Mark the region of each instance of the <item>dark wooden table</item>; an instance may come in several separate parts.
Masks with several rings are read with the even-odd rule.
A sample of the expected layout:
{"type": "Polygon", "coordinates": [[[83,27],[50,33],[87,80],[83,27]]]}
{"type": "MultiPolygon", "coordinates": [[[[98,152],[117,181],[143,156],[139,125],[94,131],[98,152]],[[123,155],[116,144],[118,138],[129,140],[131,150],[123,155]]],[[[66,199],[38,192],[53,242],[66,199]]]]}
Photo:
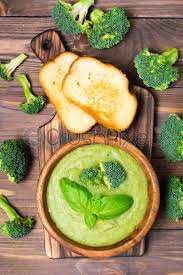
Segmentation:
{"type": "MultiPolygon", "coordinates": [[[[162,198],[167,176],[174,175],[183,176],[183,162],[171,164],[164,160],[160,151],[158,139],[160,126],[169,113],[175,112],[183,116],[183,0],[156,0],[152,1],[146,0],[116,0],[112,1],[106,0],[99,0],[96,6],[109,8],[115,5],[124,7],[130,19],[132,26],[130,32],[123,43],[113,49],[106,50],[99,52],[84,47],[77,38],[67,36],[63,37],[67,49],[80,54],[97,55],[102,60],[115,64],[125,72],[133,84],[143,85],[138,79],[134,69],[133,62],[134,56],[142,47],[146,46],[153,50],[160,52],[171,47],[178,47],[180,56],[178,63],[181,75],[180,79],[164,92],[151,91],[156,101],[153,153],[153,165],[156,170],[160,180],[162,198]]],[[[171,223],[165,218],[161,207],[159,215],[155,224],[148,237],[146,253],[144,257],[124,258],[118,258],[100,261],[84,259],[49,260],[45,254],[43,229],[38,217],[36,227],[28,236],[21,240],[13,241],[0,236],[0,275],[15,274],[19,275],[34,274],[53,274],[73,275],[80,274],[93,275],[150,274],[154,275],[163,274],[183,274],[183,225],[183,221],[176,223],[171,223]]],[[[32,169],[26,180],[19,185],[10,184],[4,174],[0,173],[0,191],[7,195],[11,200],[24,214],[37,216],[35,201],[36,185],[39,173],[37,131],[38,127],[48,121],[55,113],[50,103],[39,115],[34,116],[26,115],[19,111],[18,103],[24,100],[23,93],[19,83],[16,79],[12,82],[0,81],[0,142],[7,138],[25,137],[30,141],[34,156],[34,161],[32,169]]],[[[38,72],[42,63],[34,55],[30,48],[30,40],[37,34],[45,30],[55,28],[49,13],[55,0],[35,0],[31,1],[19,0],[0,1],[0,60],[11,58],[22,52],[27,53],[30,57],[16,73],[27,72],[32,81],[34,91],[38,94],[42,93],[38,79],[38,72]]],[[[0,222],[4,221],[5,216],[0,212],[0,222]]]]}

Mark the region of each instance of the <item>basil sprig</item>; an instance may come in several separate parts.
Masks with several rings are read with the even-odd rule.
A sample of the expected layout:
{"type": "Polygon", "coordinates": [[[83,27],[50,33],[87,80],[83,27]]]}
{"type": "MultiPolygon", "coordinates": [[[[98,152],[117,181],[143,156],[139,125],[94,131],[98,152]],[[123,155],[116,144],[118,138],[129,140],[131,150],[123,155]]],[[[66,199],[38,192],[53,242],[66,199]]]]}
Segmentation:
{"type": "Polygon", "coordinates": [[[100,210],[97,215],[100,219],[107,220],[113,219],[114,218],[120,215],[125,212],[132,206],[133,202],[133,198],[127,195],[113,195],[109,196],[105,196],[101,198],[101,205],[100,210]]]}
{"type": "Polygon", "coordinates": [[[83,186],[77,183],[66,178],[62,178],[60,181],[60,187],[63,194],[64,198],[72,209],[79,213],[83,213],[84,215],[85,222],[88,228],[91,229],[93,228],[98,218],[105,220],[109,220],[115,218],[120,215],[129,210],[133,203],[133,197],[126,195],[115,195],[107,196],[97,195],[93,195],[83,186]]]}
{"type": "Polygon", "coordinates": [[[85,222],[88,228],[91,229],[93,228],[96,222],[97,218],[97,216],[96,215],[89,212],[86,212],[85,215],[85,222]]]}
{"type": "Polygon", "coordinates": [[[60,186],[64,197],[67,202],[71,208],[77,212],[84,213],[87,207],[88,200],[92,197],[92,194],[84,187],[78,184],[77,183],[66,178],[62,178],[60,182],[60,186]]]}

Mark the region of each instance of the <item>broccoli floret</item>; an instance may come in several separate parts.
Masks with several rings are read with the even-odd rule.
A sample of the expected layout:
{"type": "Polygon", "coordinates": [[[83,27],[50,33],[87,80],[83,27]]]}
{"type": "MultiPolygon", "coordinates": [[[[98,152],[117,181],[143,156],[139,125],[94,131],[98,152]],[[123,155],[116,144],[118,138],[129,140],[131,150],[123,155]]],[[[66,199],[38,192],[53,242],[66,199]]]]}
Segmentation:
{"type": "Polygon", "coordinates": [[[166,89],[169,87],[170,83],[176,81],[179,77],[179,72],[177,67],[173,66],[172,66],[178,59],[178,52],[176,48],[169,49],[169,50],[164,52],[161,54],[150,53],[148,49],[144,48],[135,58],[135,66],[137,70],[138,76],[142,79],[144,84],[148,87],[150,87],[161,91],[166,89]]]}
{"type": "Polygon", "coordinates": [[[85,29],[85,20],[89,9],[93,4],[94,6],[94,0],[80,0],[73,5],[70,4],[62,0],[57,0],[56,4],[53,9],[52,14],[53,19],[55,23],[60,30],[61,31],[67,34],[76,34],[83,33],[85,29]]]}
{"type": "Polygon", "coordinates": [[[13,79],[12,74],[15,70],[27,57],[25,54],[20,54],[19,56],[14,59],[13,59],[8,63],[6,64],[0,63],[0,77],[4,79],[4,80],[8,80],[8,81],[13,79]]]}
{"type": "Polygon", "coordinates": [[[116,7],[114,8],[113,8],[109,11],[105,13],[100,9],[96,9],[92,12],[90,16],[91,24],[86,28],[86,32],[88,37],[89,44],[94,48],[99,49],[109,48],[112,47],[120,42],[124,37],[128,31],[130,26],[130,24],[125,14],[123,9],[116,7]]]}
{"type": "Polygon", "coordinates": [[[102,182],[102,174],[100,170],[98,168],[94,167],[90,167],[90,168],[85,169],[81,171],[80,178],[80,179],[83,184],[90,185],[100,185],[102,182]]]}
{"type": "Polygon", "coordinates": [[[169,179],[166,190],[165,203],[165,212],[168,218],[175,221],[180,220],[178,219],[183,218],[183,183],[182,183],[180,178],[175,176],[173,176],[169,178],[169,179]]]}
{"type": "Polygon", "coordinates": [[[47,98],[43,96],[37,96],[33,95],[31,91],[31,87],[30,83],[27,78],[24,74],[20,74],[18,77],[23,87],[25,96],[27,100],[27,102],[25,103],[21,103],[20,106],[21,110],[25,113],[32,114],[38,113],[44,106],[46,104],[47,98]]]}
{"type": "Polygon", "coordinates": [[[103,180],[106,185],[110,190],[112,188],[110,187],[116,188],[124,181],[126,177],[126,173],[124,169],[120,163],[116,161],[107,161],[105,162],[101,162],[100,164],[100,168],[103,173],[103,180]]]}
{"type": "Polygon", "coordinates": [[[19,139],[15,140],[8,140],[3,142],[0,146],[0,169],[6,173],[10,181],[14,183],[18,183],[23,180],[29,169],[31,159],[31,155],[29,147],[28,147],[22,139],[19,139]]]}
{"type": "Polygon", "coordinates": [[[160,147],[164,155],[166,160],[173,161],[179,161],[183,160],[183,120],[179,118],[176,114],[170,114],[164,123],[161,127],[160,132],[160,147]]]}
{"type": "Polygon", "coordinates": [[[1,231],[3,235],[7,236],[7,237],[15,239],[20,238],[24,236],[29,233],[32,229],[35,223],[34,219],[31,217],[21,217],[16,211],[10,204],[6,197],[2,195],[0,195],[0,208],[4,210],[7,215],[9,219],[9,221],[5,222],[1,227],[1,231]]]}

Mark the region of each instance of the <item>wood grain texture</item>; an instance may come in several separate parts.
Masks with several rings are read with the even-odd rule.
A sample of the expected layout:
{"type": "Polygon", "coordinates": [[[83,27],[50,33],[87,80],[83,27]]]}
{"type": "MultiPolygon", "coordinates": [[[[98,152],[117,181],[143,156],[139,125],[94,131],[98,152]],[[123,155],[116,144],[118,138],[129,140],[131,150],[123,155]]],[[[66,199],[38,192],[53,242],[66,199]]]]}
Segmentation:
{"type": "Polygon", "coordinates": [[[40,60],[44,63],[52,59],[60,53],[65,51],[64,45],[63,44],[60,39],[58,32],[50,30],[51,31],[46,31],[42,33],[39,34],[31,40],[31,47],[33,51],[40,60]]]}
{"type": "Polygon", "coordinates": [[[136,275],[177,275],[182,275],[183,266],[182,261],[183,253],[182,249],[183,243],[183,231],[171,230],[152,230],[148,238],[148,242],[147,253],[142,257],[119,257],[103,260],[96,260],[80,258],[62,260],[51,260],[46,257],[43,250],[44,248],[42,244],[38,246],[38,242],[42,243],[43,240],[38,238],[41,232],[37,231],[35,235],[28,239],[24,239],[24,242],[11,241],[11,247],[9,243],[4,243],[2,237],[0,240],[2,247],[0,251],[0,255],[1,259],[0,263],[2,275],[18,274],[21,275],[31,275],[29,274],[40,275],[51,274],[56,275],[60,274],[67,275],[112,275],[121,275],[125,274],[136,275]],[[16,248],[17,253],[15,254],[13,247],[16,248]]]}
{"type": "MultiPolygon", "coordinates": [[[[179,19],[132,19],[132,30],[124,41],[118,46],[112,49],[101,51],[94,50],[87,47],[81,39],[65,36],[64,41],[68,49],[76,52],[80,54],[84,52],[89,55],[96,56],[101,60],[110,62],[122,69],[127,75],[131,83],[142,85],[141,81],[137,77],[133,64],[133,59],[136,53],[143,47],[147,45],[153,49],[159,51],[175,46],[179,48],[180,58],[178,64],[180,71],[180,80],[171,85],[171,88],[163,92],[152,92],[156,102],[156,113],[155,120],[154,139],[152,157],[158,159],[163,157],[159,147],[158,135],[160,126],[170,112],[175,112],[179,114],[183,114],[183,106],[182,108],[183,96],[182,88],[183,84],[183,67],[182,63],[183,53],[183,35],[182,31],[183,27],[183,21],[179,19]],[[83,45],[86,46],[83,51],[83,45]],[[123,55],[124,52],[128,54],[123,55]]],[[[11,58],[21,52],[25,52],[29,55],[29,59],[21,66],[20,66],[15,74],[15,77],[22,71],[28,72],[33,85],[33,91],[38,94],[42,93],[38,78],[38,74],[41,64],[32,52],[30,46],[30,41],[34,36],[40,32],[54,27],[51,18],[35,18],[14,18],[4,17],[0,19],[1,30],[0,28],[0,59],[11,58]],[[15,43],[16,47],[12,50],[12,43],[15,43]]],[[[5,130],[9,127],[7,125],[8,115],[16,112],[17,117],[24,117],[19,111],[18,102],[24,101],[24,97],[21,86],[17,79],[12,82],[7,82],[0,80],[0,106],[3,106],[2,112],[7,115],[0,123],[5,130]]],[[[40,119],[40,115],[47,113],[48,117],[44,119],[50,120],[49,112],[54,112],[53,107],[49,105],[36,117],[40,119]]],[[[160,174],[168,165],[161,160],[160,169],[160,174]]],[[[12,130],[18,128],[18,119],[12,126],[12,130]]],[[[21,128],[29,127],[29,123],[25,123],[21,128]]],[[[25,120],[30,121],[30,116],[27,116],[25,120]]],[[[155,160],[155,164],[158,170],[157,160],[155,160]]]]}
{"type": "MultiPolygon", "coordinates": [[[[96,57],[105,62],[112,63],[126,73],[131,83],[142,87],[142,81],[139,80],[134,67],[134,56],[144,47],[148,47],[153,51],[160,52],[172,47],[177,47],[179,50],[179,56],[178,66],[180,70],[180,79],[171,85],[171,88],[181,88],[183,85],[183,67],[182,63],[183,55],[183,19],[131,19],[131,24],[132,26],[130,31],[122,42],[113,48],[102,50],[91,49],[87,43],[85,36],[61,36],[66,49],[74,52],[80,55],[87,55],[96,57]]],[[[7,17],[0,17],[0,23],[1,27],[0,32],[0,59],[2,60],[14,57],[17,54],[21,52],[25,52],[29,55],[29,59],[18,69],[18,73],[21,69],[28,71],[31,75],[34,86],[39,88],[38,73],[40,66],[40,62],[31,51],[30,44],[30,40],[39,33],[49,29],[54,29],[54,24],[50,18],[25,18],[13,18],[13,24],[11,18],[7,17]],[[12,41],[16,45],[12,52],[12,41]]],[[[1,87],[11,88],[14,83],[1,82],[1,87]]],[[[165,92],[156,92],[157,95],[166,94],[169,90],[165,92]]]]}
{"type": "MultiPolygon", "coordinates": [[[[145,0],[141,0],[137,2],[133,0],[125,0],[123,1],[115,0],[111,2],[110,0],[97,0],[96,3],[96,7],[101,7],[105,9],[109,9],[114,6],[120,6],[124,8],[129,16],[138,17],[183,17],[182,3],[181,0],[157,0],[151,1],[145,0]]],[[[8,9],[6,13],[9,16],[50,16],[51,10],[56,0],[47,0],[46,5],[44,0],[35,1],[37,0],[30,1],[18,0],[8,0],[8,9]],[[30,12],[31,9],[31,14],[30,12]]],[[[71,0],[70,3],[73,3],[77,1],[71,0]]]]}
{"type": "MultiPolygon", "coordinates": [[[[165,218],[162,206],[154,228],[159,230],[152,230],[148,236],[147,253],[142,257],[121,257],[105,261],[98,261],[82,259],[67,259],[63,261],[51,261],[46,257],[44,247],[44,237],[41,223],[36,215],[35,196],[36,184],[39,173],[37,129],[44,119],[47,123],[54,113],[51,103],[38,117],[31,117],[19,112],[17,106],[24,98],[20,83],[16,79],[12,82],[0,81],[0,142],[7,138],[12,138],[25,136],[30,143],[35,157],[33,166],[30,173],[24,182],[17,186],[10,184],[4,174],[0,172],[0,191],[5,193],[23,214],[36,216],[37,222],[35,230],[25,238],[17,241],[8,240],[0,235],[0,274],[5,275],[33,275],[51,274],[56,275],[60,274],[67,275],[112,275],[126,274],[139,275],[183,275],[182,251],[183,243],[182,233],[183,222],[171,223],[165,218]],[[8,108],[5,107],[8,101],[8,108]]],[[[92,55],[120,66],[122,70],[126,72],[132,84],[142,85],[136,75],[133,65],[133,57],[142,47],[147,46],[156,51],[162,51],[170,47],[178,47],[180,55],[178,64],[181,74],[180,80],[175,83],[165,92],[152,91],[155,101],[155,115],[154,142],[152,151],[153,161],[161,183],[163,197],[168,175],[178,174],[183,177],[182,168],[182,162],[174,164],[165,162],[159,147],[158,136],[160,126],[170,111],[178,112],[183,118],[183,32],[182,34],[183,24],[182,18],[183,10],[183,0],[158,0],[152,1],[144,0],[136,1],[132,0],[98,1],[98,6],[109,8],[113,3],[124,7],[128,15],[142,18],[131,19],[132,29],[123,42],[112,50],[97,51],[89,49],[85,41],[81,42],[77,37],[64,37],[68,49],[83,54],[83,50],[92,55]]],[[[29,58],[17,71],[15,76],[20,72],[27,72],[32,80],[34,92],[38,94],[42,93],[37,76],[41,63],[33,54],[29,46],[31,38],[44,30],[55,28],[52,19],[39,16],[50,16],[50,9],[55,0],[44,1],[40,0],[27,1],[21,0],[1,0],[0,2],[7,2],[9,7],[7,11],[8,17],[0,17],[0,60],[11,58],[21,52],[29,53],[29,58]],[[16,17],[20,15],[26,17],[16,17]]],[[[7,218],[0,212],[0,224],[7,218]]]]}

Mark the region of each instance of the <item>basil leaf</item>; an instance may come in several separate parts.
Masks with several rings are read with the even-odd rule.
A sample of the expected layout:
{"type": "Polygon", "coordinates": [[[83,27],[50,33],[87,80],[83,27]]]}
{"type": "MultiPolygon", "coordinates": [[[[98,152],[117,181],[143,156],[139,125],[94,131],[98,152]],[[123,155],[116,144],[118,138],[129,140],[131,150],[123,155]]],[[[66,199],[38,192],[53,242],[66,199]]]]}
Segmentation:
{"type": "Polygon", "coordinates": [[[93,228],[96,222],[97,218],[98,217],[94,214],[87,212],[85,215],[85,222],[88,228],[91,229],[93,228]]]}
{"type": "Polygon", "coordinates": [[[132,206],[133,202],[133,198],[127,195],[112,195],[110,196],[105,196],[101,198],[101,205],[100,210],[97,214],[98,217],[105,220],[112,219],[120,215],[125,212],[132,206]]]}
{"type": "Polygon", "coordinates": [[[92,197],[92,194],[84,187],[78,184],[77,183],[66,178],[62,178],[60,181],[60,187],[63,194],[64,198],[72,209],[78,212],[83,213],[86,211],[87,207],[88,200],[92,197]]]}
{"type": "Polygon", "coordinates": [[[102,196],[100,195],[92,195],[94,196],[90,198],[87,205],[87,211],[89,212],[97,215],[100,211],[101,207],[101,200],[102,196]]]}

